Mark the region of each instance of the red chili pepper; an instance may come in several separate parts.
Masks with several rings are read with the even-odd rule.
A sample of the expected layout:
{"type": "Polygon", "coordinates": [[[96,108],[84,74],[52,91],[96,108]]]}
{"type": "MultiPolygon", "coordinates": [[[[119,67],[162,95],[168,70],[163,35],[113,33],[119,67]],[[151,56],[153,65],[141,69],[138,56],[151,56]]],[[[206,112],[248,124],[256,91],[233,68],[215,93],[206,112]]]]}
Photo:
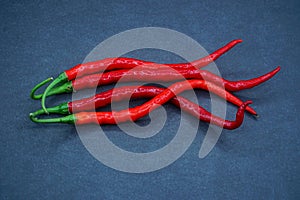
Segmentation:
{"type": "MultiPolygon", "coordinates": [[[[153,86],[122,86],[124,87],[115,88],[95,95],[95,96],[78,100],[72,101],[74,102],[63,103],[57,106],[48,109],[48,113],[69,114],[75,112],[89,111],[95,109],[106,106],[112,102],[118,102],[130,98],[150,98],[154,97],[164,91],[164,88],[161,88],[153,86]]],[[[208,88],[204,85],[199,85],[199,88],[212,92],[220,97],[237,106],[241,106],[243,102],[241,100],[230,93],[217,86],[218,85],[210,84],[215,87],[208,88]]],[[[258,115],[255,110],[248,105],[245,110],[254,115],[258,115]]],[[[38,110],[33,114],[36,115],[45,114],[44,110],[38,110]]],[[[184,97],[178,97],[179,99],[182,98],[184,97]]],[[[188,101],[187,99],[182,101],[188,101]]]]}
{"type": "MultiPolygon", "coordinates": [[[[111,103],[112,101],[117,102],[127,98],[140,98],[142,97],[147,98],[151,98],[159,94],[164,91],[164,88],[161,88],[153,86],[143,86],[139,87],[135,86],[125,86],[123,87],[115,88],[101,93],[89,98],[85,98],[80,100],[76,100],[68,103],[68,110],[71,114],[73,111],[78,112],[90,110],[97,108],[102,107],[111,103]]],[[[209,83],[210,89],[204,84],[200,85],[199,84],[197,88],[212,92],[222,98],[235,105],[240,106],[242,105],[243,101],[238,98],[230,93],[221,88],[216,85],[209,83]]],[[[258,115],[255,110],[248,105],[245,110],[254,115],[258,115]]]]}
{"type": "Polygon", "coordinates": [[[176,71],[168,69],[162,70],[120,70],[108,72],[100,74],[94,74],[83,77],[72,81],[72,84],[68,86],[71,87],[76,91],[88,88],[94,88],[101,85],[106,85],[118,82],[120,79],[122,82],[141,81],[146,81],[168,82],[177,80],[188,79],[197,79],[209,81],[219,85],[224,83],[224,88],[229,91],[239,91],[244,89],[248,89],[256,86],[268,80],[274,76],[279,70],[280,72],[280,67],[278,67],[270,72],[257,78],[254,78],[249,80],[229,81],[218,76],[210,72],[205,70],[191,69],[178,70],[176,71]]]}
{"type": "MultiPolygon", "coordinates": [[[[73,122],[78,125],[89,124],[113,124],[122,123],[128,121],[135,121],[149,113],[149,111],[155,109],[155,104],[153,104],[146,109],[137,108],[141,110],[133,110],[133,109],[111,112],[82,112],[71,115],[71,121],[68,120],[68,123],[73,122]]],[[[241,105],[238,110],[236,114],[236,120],[234,121],[225,120],[218,117],[214,116],[207,111],[202,109],[198,106],[195,111],[190,113],[204,121],[212,123],[216,125],[230,130],[238,128],[242,124],[244,117],[244,112],[246,106],[252,103],[252,101],[247,101],[241,105]]]]}
{"type": "MultiPolygon", "coordinates": [[[[123,69],[125,68],[128,69],[143,65],[149,66],[144,68],[158,69],[165,68],[163,65],[156,63],[145,61],[129,58],[108,58],[99,61],[84,63],[86,64],[80,64],[62,73],[55,79],[53,81],[46,89],[42,98],[42,105],[43,109],[47,112],[45,105],[45,99],[47,96],[49,91],[56,85],[67,81],[74,80],[78,75],[81,76],[98,72],[103,72],[104,70],[123,69]]],[[[213,53],[207,56],[195,61],[189,63],[167,64],[163,64],[175,69],[179,68],[181,69],[195,67],[200,68],[205,66],[212,62],[239,43],[243,41],[239,39],[238,40],[234,40],[229,43],[223,47],[222,47],[213,53]]]]}
{"type": "Polygon", "coordinates": [[[82,76],[90,74],[102,72],[106,70],[125,69],[131,69],[138,66],[143,66],[147,69],[162,69],[166,67],[170,67],[176,69],[187,69],[197,67],[195,68],[200,68],[206,66],[215,60],[235,46],[237,44],[242,42],[241,38],[230,42],[216,51],[209,55],[189,63],[162,64],[146,61],[136,59],[132,58],[122,58],[124,57],[116,58],[108,58],[98,61],[90,62],[82,64],[79,64],[74,67],[70,69],[65,71],[67,76],[68,80],[73,80],[79,76],[82,76]]]}
{"type": "Polygon", "coordinates": [[[239,127],[243,121],[244,111],[251,102],[249,101],[242,103],[236,115],[236,120],[232,121],[224,120],[211,114],[200,106],[182,97],[173,97],[177,94],[192,87],[193,88],[214,88],[213,91],[218,91],[220,88],[214,84],[200,80],[192,80],[188,81],[185,81],[173,84],[168,89],[157,88],[150,86],[145,86],[138,88],[130,87],[132,88],[117,88],[114,94],[112,89],[111,90],[94,97],[82,100],[75,101],[75,102],[62,105],[49,109],[55,113],[65,114],[68,112],[72,112],[76,107],[76,111],[80,111],[106,105],[111,102],[111,98],[117,101],[121,100],[125,97],[128,97],[133,91],[137,91],[136,96],[132,97],[139,97],[141,94],[150,96],[157,95],[148,102],[140,106],[126,110],[110,112],[82,112],[70,115],[65,117],[53,119],[37,119],[36,116],[45,112],[42,110],[37,111],[30,116],[34,122],[49,123],[57,122],[83,124],[93,123],[106,124],[113,124],[128,121],[132,119],[134,121],[148,114],[152,110],[165,103],[171,99],[171,102],[182,109],[203,121],[212,123],[227,129],[233,129],[239,127]],[[118,92],[122,91],[122,93],[118,92]]]}
{"type": "MultiPolygon", "coordinates": [[[[177,80],[188,79],[203,79],[214,83],[220,85],[224,84],[224,88],[228,91],[239,91],[244,89],[248,89],[256,86],[268,80],[273,77],[276,73],[280,71],[280,67],[278,67],[273,70],[259,77],[247,80],[229,81],[218,76],[208,71],[204,70],[191,69],[189,70],[171,70],[167,69],[156,71],[158,70],[119,70],[98,74],[94,74],[79,78],[71,82],[67,82],[64,84],[49,91],[48,96],[51,94],[58,94],[71,92],[89,88],[94,88],[100,85],[106,85],[118,82],[119,81],[125,82],[129,81],[145,81],[168,82],[177,80]]],[[[34,92],[38,87],[32,91],[34,92]]]]}

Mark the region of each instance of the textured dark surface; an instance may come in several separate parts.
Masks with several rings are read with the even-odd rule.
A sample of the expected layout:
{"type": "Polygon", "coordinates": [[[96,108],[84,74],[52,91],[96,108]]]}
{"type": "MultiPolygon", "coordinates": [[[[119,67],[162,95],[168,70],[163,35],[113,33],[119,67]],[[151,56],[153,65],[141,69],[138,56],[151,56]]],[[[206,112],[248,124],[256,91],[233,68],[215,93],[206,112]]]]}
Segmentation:
{"type": "MultiPolygon", "coordinates": [[[[279,1],[250,1],[246,3],[234,1],[181,1],[137,2],[131,1],[127,3],[104,1],[29,1],[25,4],[18,1],[1,1],[1,86],[0,187],[0,199],[39,199],[70,198],[81,199],[85,198],[100,199],[186,199],[255,199],[263,196],[267,199],[299,199],[300,180],[299,173],[299,65],[299,20],[300,6],[299,1],[279,1]],[[216,62],[224,77],[230,80],[251,78],[269,71],[278,65],[282,66],[281,72],[270,81],[258,87],[237,93],[243,100],[250,99],[254,101],[254,107],[261,116],[257,121],[247,114],[243,126],[233,131],[224,130],[220,139],[213,151],[203,160],[198,159],[198,151],[207,127],[203,122],[195,140],[185,154],[173,164],[161,170],[145,174],[129,174],[117,171],[103,165],[90,155],[81,142],[74,127],[70,125],[42,125],[32,123],[28,118],[28,113],[39,108],[39,103],[29,99],[30,89],[41,80],[58,73],[82,61],[85,57],[97,44],[111,36],[128,29],[150,26],[163,27],[173,29],[188,35],[197,41],[210,52],[234,38],[242,38],[244,42],[216,62]]],[[[173,137],[172,132],[177,127],[167,122],[167,126],[151,145],[124,135],[114,127],[105,127],[112,140],[125,149],[141,151],[153,150],[164,145],[173,137]]],[[[176,62],[181,60],[170,54],[159,54],[155,51],[135,51],[130,56],[161,62],[176,62]]],[[[168,104],[167,109],[175,121],[179,119],[179,110],[168,104]]],[[[71,95],[59,96],[58,101],[69,99],[71,95]]],[[[228,117],[233,118],[234,107],[230,107],[228,117]]],[[[48,104],[57,104],[56,100],[49,98],[48,104]]]]}

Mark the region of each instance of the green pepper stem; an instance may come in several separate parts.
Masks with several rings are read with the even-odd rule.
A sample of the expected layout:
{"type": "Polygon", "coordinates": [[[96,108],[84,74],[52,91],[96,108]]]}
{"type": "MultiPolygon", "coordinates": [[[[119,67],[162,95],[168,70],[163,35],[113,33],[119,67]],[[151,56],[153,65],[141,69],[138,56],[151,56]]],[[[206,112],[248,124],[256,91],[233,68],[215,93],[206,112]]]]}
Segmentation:
{"type": "Polygon", "coordinates": [[[42,110],[39,110],[33,113],[30,113],[29,116],[32,121],[36,123],[67,123],[74,124],[76,119],[74,114],[68,115],[63,117],[53,118],[41,119],[37,118],[37,115],[44,114],[45,114],[44,110],[40,109],[42,110]]]}
{"type": "Polygon", "coordinates": [[[35,95],[34,93],[41,87],[49,82],[53,80],[53,77],[51,77],[43,81],[38,84],[31,90],[30,97],[33,99],[39,99],[41,98],[43,94],[35,95]]]}
{"type": "MultiPolygon", "coordinates": [[[[64,84],[54,88],[50,89],[51,90],[47,93],[47,97],[50,96],[58,94],[69,93],[73,91],[72,84],[71,82],[68,82],[64,83],[64,84]]],[[[36,95],[36,94],[33,93],[38,89],[37,85],[32,91],[31,94],[31,98],[35,99],[36,100],[41,99],[44,93],[36,95]]]]}
{"type": "Polygon", "coordinates": [[[42,94],[42,99],[41,101],[42,107],[44,110],[47,115],[48,113],[48,112],[45,105],[45,101],[48,94],[51,89],[56,85],[60,83],[66,82],[68,79],[68,78],[65,72],[63,73],[62,73],[55,79],[53,81],[46,89],[43,95],[42,94]]]}
{"type": "MultiPolygon", "coordinates": [[[[67,101],[66,103],[63,103],[54,107],[48,108],[47,109],[48,113],[63,114],[70,114],[69,109],[67,101]]],[[[44,110],[42,109],[40,109],[36,111],[31,114],[31,115],[36,116],[44,114],[46,114],[44,110]]]]}

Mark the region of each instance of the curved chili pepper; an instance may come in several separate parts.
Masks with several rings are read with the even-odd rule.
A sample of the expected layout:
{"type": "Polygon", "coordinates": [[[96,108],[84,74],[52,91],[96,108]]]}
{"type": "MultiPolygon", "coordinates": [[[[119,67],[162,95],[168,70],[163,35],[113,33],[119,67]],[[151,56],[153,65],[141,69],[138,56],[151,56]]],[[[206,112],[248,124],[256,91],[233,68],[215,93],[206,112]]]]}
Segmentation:
{"type": "Polygon", "coordinates": [[[176,95],[191,87],[193,88],[204,87],[211,88],[216,87],[212,84],[201,80],[191,80],[189,81],[185,81],[174,84],[164,90],[159,94],[149,101],[139,106],[120,111],[106,112],[83,112],[77,113],[63,117],[59,118],[51,119],[39,119],[35,116],[41,113],[31,113],[30,117],[32,121],[42,123],[75,123],[79,125],[92,123],[99,124],[113,124],[120,123],[132,120],[135,121],[140,118],[145,116],[152,110],[165,103],[172,99],[172,103],[178,106],[182,107],[182,109],[199,118],[200,120],[213,123],[214,124],[223,127],[227,129],[234,129],[240,126],[243,120],[244,116],[244,112],[246,108],[253,101],[247,101],[240,106],[236,115],[236,120],[232,121],[224,120],[211,114],[202,107],[191,102],[181,97],[174,98],[176,95]]]}
{"type": "Polygon", "coordinates": [[[176,71],[168,69],[160,70],[120,70],[108,72],[100,74],[94,74],[73,80],[71,85],[62,86],[72,88],[76,91],[88,88],[94,88],[101,85],[106,85],[118,82],[119,80],[123,82],[140,81],[149,81],[168,82],[177,80],[188,79],[196,79],[209,81],[216,84],[220,85],[224,84],[224,88],[229,91],[239,91],[244,89],[248,89],[256,86],[268,80],[274,76],[279,70],[280,72],[280,67],[278,67],[270,72],[266,74],[259,77],[248,80],[229,81],[218,76],[208,71],[204,70],[192,69],[176,70],[176,71]]]}
{"type": "Polygon", "coordinates": [[[70,69],[65,71],[66,74],[69,80],[73,80],[79,76],[82,76],[90,74],[102,72],[106,70],[125,69],[131,69],[138,66],[143,66],[147,69],[161,69],[166,67],[169,68],[179,69],[200,68],[205,66],[209,64],[231,49],[237,44],[242,42],[241,38],[230,42],[224,46],[209,55],[194,61],[187,63],[181,63],[163,64],[140,60],[132,58],[107,58],[99,61],[91,62],[86,63],[77,65],[70,69]]]}
{"type": "MultiPolygon", "coordinates": [[[[209,123],[211,123],[220,127],[231,130],[238,128],[242,123],[244,118],[244,113],[246,106],[253,102],[251,101],[247,101],[240,106],[236,114],[236,118],[235,121],[233,121],[225,120],[217,116],[213,115],[202,107],[187,100],[183,98],[173,98],[171,101],[173,104],[202,121],[209,123]]],[[[39,119],[35,117],[38,116],[33,114],[33,113],[30,114],[30,118],[33,122],[40,123],[75,123],[77,119],[82,119],[86,117],[85,114],[89,118],[93,117],[91,118],[97,117],[97,121],[98,120],[98,115],[100,115],[101,114],[94,112],[82,112],[80,113],[72,114],[64,117],[52,119],[39,119]]],[[[95,119],[89,121],[85,120],[85,121],[81,120],[81,123],[79,120],[79,124],[87,124],[92,122],[95,123],[95,119]]],[[[112,113],[106,112],[110,115],[114,115],[112,113]]],[[[44,113],[45,113],[44,110],[40,110],[44,113]]],[[[106,113],[102,113],[103,116],[106,113]]]]}
{"type": "MultiPolygon", "coordinates": [[[[71,102],[63,103],[57,106],[51,108],[47,108],[49,113],[64,114],[69,114],[74,112],[78,112],[87,111],[95,109],[109,105],[112,101],[117,102],[130,98],[136,99],[137,98],[152,98],[164,91],[165,88],[161,88],[153,86],[123,86],[125,87],[114,88],[98,94],[92,97],[82,99],[71,102]]],[[[243,102],[241,100],[230,93],[225,91],[217,86],[210,88],[209,90],[215,94],[238,106],[241,106],[243,102]]],[[[245,110],[256,116],[258,115],[255,110],[248,105],[245,110]]],[[[45,110],[41,109],[31,114],[35,116],[45,114],[45,110]]],[[[193,104],[195,103],[189,101],[182,97],[178,96],[178,100],[185,102],[186,106],[188,103],[193,104]]],[[[204,90],[208,90],[208,89],[205,85],[199,85],[199,89],[200,88],[204,90]]],[[[173,98],[170,102],[176,105],[176,100],[173,102],[173,98]]],[[[196,107],[192,105],[187,108],[196,107]]]]}
{"type": "Polygon", "coordinates": [[[98,72],[103,72],[104,70],[123,69],[129,69],[133,68],[137,66],[145,66],[145,69],[159,69],[167,67],[171,67],[175,69],[179,68],[180,69],[195,67],[200,68],[205,66],[212,62],[232,48],[237,44],[242,42],[241,38],[230,42],[216,51],[209,55],[194,61],[190,63],[164,64],[165,66],[157,63],[146,61],[139,60],[131,58],[107,58],[102,60],[80,64],[79,64],[72,68],[62,73],[55,79],[53,81],[45,90],[44,94],[42,97],[42,105],[43,109],[47,112],[45,105],[45,99],[47,96],[49,91],[55,86],[60,83],[73,80],[78,76],[83,76],[88,74],[92,74],[98,72]]]}
{"type": "Polygon", "coordinates": [[[121,79],[122,82],[131,81],[152,81],[167,82],[176,80],[189,79],[203,79],[210,82],[220,85],[224,84],[224,88],[229,91],[239,91],[244,89],[248,89],[256,86],[268,80],[273,77],[276,73],[280,71],[280,67],[277,68],[259,77],[247,80],[229,81],[218,76],[208,71],[204,70],[191,69],[189,70],[178,70],[176,71],[167,69],[156,71],[158,70],[119,70],[98,74],[94,74],[79,78],[70,82],[68,82],[58,87],[54,88],[53,87],[54,91],[50,90],[47,96],[51,94],[70,93],[68,92],[76,91],[89,88],[94,88],[98,85],[106,85],[118,82],[121,79]]]}
{"type": "MultiPolygon", "coordinates": [[[[80,100],[76,100],[68,103],[68,109],[71,114],[73,110],[77,112],[82,111],[92,110],[96,108],[102,107],[109,104],[113,101],[116,102],[121,101],[126,98],[140,98],[142,97],[147,98],[151,98],[163,92],[164,88],[161,88],[153,86],[139,86],[141,87],[133,86],[125,86],[123,87],[115,88],[98,94],[92,97],[86,98],[80,100]]],[[[197,89],[202,89],[213,93],[233,104],[237,106],[242,106],[243,101],[238,98],[230,93],[221,88],[216,85],[209,83],[209,88],[204,84],[202,85],[198,85],[197,89]]],[[[246,109],[250,114],[257,116],[257,114],[255,110],[249,106],[247,106],[246,109]]]]}

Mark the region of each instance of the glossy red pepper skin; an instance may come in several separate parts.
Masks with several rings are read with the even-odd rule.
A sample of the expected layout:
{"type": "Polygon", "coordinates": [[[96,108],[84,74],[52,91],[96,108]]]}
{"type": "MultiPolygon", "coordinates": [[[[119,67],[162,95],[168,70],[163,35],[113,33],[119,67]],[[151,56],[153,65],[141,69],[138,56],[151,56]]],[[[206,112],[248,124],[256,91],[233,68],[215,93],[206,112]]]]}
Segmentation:
{"type": "Polygon", "coordinates": [[[65,73],[68,80],[73,80],[77,77],[85,76],[85,75],[97,73],[102,72],[106,70],[125,69],[131,69],[137,66],[144,66],[145,69],[156,69],[156,70],[165,68],[170,67],[176,69],[200,68],[205,66],[216,60],[218,58],[239,43],[243,42],[241,39],[237,39],[230,42],[216,51],[209,55],[189,63],[164,64],[162,64],[146,61],[136,59],[132,58],[125,58],[121,57],[117,58],[108,58],[101,60],[79,64],[70,69],[66,70],[65,73]]]}
{"type": "MultiPolygon", "coordinates": [[[[141,105],[134,108],[130,108],[125,110],[108,112],[82,112],[73,114],[75,121],[76,125],[89,124],[93,123],[96,124],[115,124],[122,123],[128,121],[135,121],[140,118],[145,116],[152,110],[167,102],[173,98],[178,94],[190,88],[197,88],[201,85],[205,87],[211,88],[215,87],[209,83],[202,80],[191,80],[177,83],[172,85],[156,96],[147,102],[141,105]]],[[[222,119],[215,118],[212,121],[212,116],[204,112],[204,119],[208,120],[217,125],[228,129],[232,129],[236,128],[241,125],[244,117],[244,110],[248,104],[252,103],[251,101],[247,101],[241,105],[237,113],[236,117],[237,117],[236,121],[226,121],[222,119]]],[[[201,116],[200,110],[198,107],[194,114],[198,114],[199,119],[201,116]]]]}
{"type": "MultiPolygon", "coordinates": [[[[95,95],[95,96],[78,100],[73,101],[68,103],[69,113],[79,112],[92,110],[98,108],[111,104],[111,102],[117,102],[121,101],[125,99],[134,98],[134,99],[139,98],[152,98],[164,91],[164,88],[161,88],[153,86],[143,86],[139,87],[135,86],[125,86],[123,87],[115,88],[95,95]]],[[[244,102],[230,93],[215,85],[213,87],[209,88],[204,84],[198,86],[199,89],[208,90],[235,105],[241,106],[244,102]]],[[[184,102],[186,106],[190,108],[195,107],[194,103],[187,100],[182,97],[178,96],[175,101],[171,100],[171,102],[177,105],[178,100],[184,102]],[[190,106],[187,105],[190,104],[190,106]]],[[[254,115],[258,115],[255,110],[248,105],[245,110],[254,115]]],[[[187,110],[190,114],[192,111],[187,110]]],[[[198,105],[195,106],[198,107],[198,105]]]]}
{"type": "Polygon", "coordinates": [[[140,81],[147,82],[151,81],[162,82],[167,82],[185,79],[196,79],[209,81],[215,84],[220,85],[224,85],[224,88],[228,91],[239,91],[245,89],[249,89],[258,85],[268,80],[274,76],[279,70],[280,72],[280,67],[278,67],[270,72],[266,74],[259,77],[248,80],[229,81],[218,76],[210,72],[205,70],[191,69],[184,69],[172,70],[168,69],[152,70],[119,70],[97,74],[90,75],[73,80],[72,83],[73,90],[80,90],[88,88],[94,88],[101,85],[106,85],[118,82],[119,80],[122,82],[140,81]]]}

